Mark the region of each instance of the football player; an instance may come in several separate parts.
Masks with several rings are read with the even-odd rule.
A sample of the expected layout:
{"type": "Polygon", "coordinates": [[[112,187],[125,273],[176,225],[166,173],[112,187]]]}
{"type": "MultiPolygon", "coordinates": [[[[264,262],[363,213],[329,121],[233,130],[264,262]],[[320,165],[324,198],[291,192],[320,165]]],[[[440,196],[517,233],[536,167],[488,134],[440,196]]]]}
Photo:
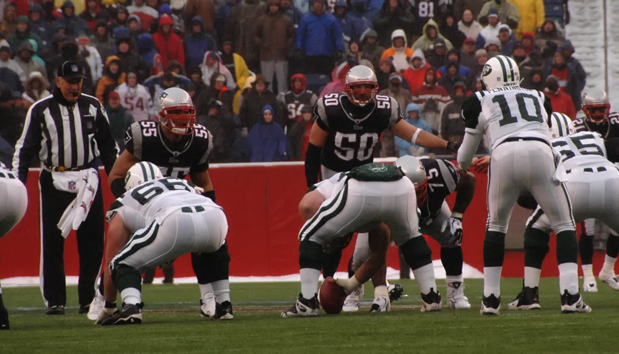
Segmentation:
{"type": "MultiPolygon", "coordinates": [[[[476,180],[474,175],[470,172],[459,174],[455,166],[449,161],[442,159],[421,158],[413,166],[420,166],[417,171],[406,171],[407,160],[418,160],[414,157],[409,155],[397,159],[394,165],[401,166],[407,175],[417,173],[422,175],[422,183],[415,184],[417,203],[420,213],[420,219],[419,223],[422,233],[431,237],[441,244],[441,260],[446,272],[447,294],[447,304],[449,308],[458,309],[467,309],[471,307],[468,299],[464,294],[464,288],[462,272],[463,262],[463,257],[461,245],[463,233],[462,228],[463,215],[474,196],[476,180]],[[453,211],[450,210],[445,198],[457,190],[456,200],[453,211]]],[[[365,260],[367,256],[367,239],[361,240],[363,236],[359,234],[352,259],[352,269],[356,270],[365,260]]],[[[344,305],[343,311],[358,311],[361,296],[358,289],[348,296],[344,305]]],[[[381,310],[375,307],[375,311],[381,310]]]]}
{"type": "Polygon", "coordinates": [[[566,179],[563,170],[555,165],[555,157],[549,141],[549,116],[552,112],[550,102],[542,92],[521,88],[519,69],[514,60],[508,57],[499,55],[491,59],[485,64],[482,74],[482,81],[485,88],[468,97],[464,102],[462,112],[466,127],[464,139],[457,158],[460,168],[466,171],[471,164],[474,154],[483,136],[490,151],[491,161],[488,174],[488,218],[484,246],[484,288],[480,314],[498,315],[500,307],[500,281],[504,255],[505,235],[512,210],[521,192],[529,191],[549,218],[551,226],[557,236],[557,258],[560,272],[559,281],[561,297],[561,311],[566,312],[587,312],[591,309],[585,304],[579,292],[577,267],[578,245],[569,197],[563,183],[566,179]]]}
{"type": "MultiPolygon", "coordinates": [[[[606,140],[613,139],[611,140],[619,139],[619,113],[614,112],[610,113],[611,108],[607,94],[603,91],[598,90],[594,90],[583,95],[583,101],[582,110],[586,117],[574,120],[574,128],[577,132],[584,131],[590,131],[599,133],[606,140]]],[[[597,286],[592,267],[593,253],[593,237],[598,229],[604,230],[602,232],[607,233],[607,227],[600,222],[593,219],[587,219],[580,225],[583,231],[579,240],[579,248],[584,278],[583,283],[583,291],[588,292],[597,292],[597,286]]],[[[614,254],[619,252],[619,243],[617,238],[609,236],[607,244],[607,256],[604,263],[603,270],[612,270],[612,272],[606,271],[601,271],[599,275],[600,280],[608,284],[615,290],[619,290],[619,282],[614,275],[614,263],[611,258],[607,257],[610,253],[614,254]]],[[[619,162],[611,156],[608,158],[613,162],[619,162]]]]}
{"type": "MultiPolygon", "coordinates": [[[[435,291],[436,287],[430,249],[419,231],[417,209],[414,185],[400,167],[389,164],[366,164],[336,175],[317,184],[313,190],[305,195],[299,206],[300,214],[306,221],[299,233],[299,258],[301,281],[301,292],[295,304],[289,309],[281,313],[281,317],[319,316],[319,301],[316,294],[322,263],[322,252],[334,247],[341,248],[346,246],[354,232],[369,232],[368,240],[370,253],[368,259],[350,279],[336,279],[347,295],[368,280],[384,265],[390,237],[399,247],[412,269],[421,289],[422,312],[441,311],[441,296],[435,291]]],[[[375,286],[375,297],[382,300],[381,306],[389,307],[389,295],[386,285],[375,286]]],[[[414,172],[420,168],[416,159],[417,165],[406,169],[414,172]]]]}
{"type": "MultiPolygon", "coordinates": [[[[344,93],[335,93],[323,96],[318,100],[314,109],[315,122],[311,129],[305,164],[306,181],[309,188],[317,183],[320,175],[325,180],[340,172],[349,171],[353,168],[373,161],[374,149],[380,138],[381,133],[388,128],[394,135],[414,144],[431,148],[446,149],[456,153],[459,144],[448,142],[436,136],[415,127],[405,121],[399,104],[394,98],[377,94],[378,86],[376,76],[370,68],[360,65],[350,69],[346,76],[346,87],[344,93]]],[[[333,275],[338,267],[342,251],[337,251],[323,259],[324,268],[323,273],[325,277],[333,275]]]]}
{"type": "MultiPolygon", "coordinates": [[[[619,191],[619,171],[614,164],[607,159],[607,145],[614,155],[618,148],[609,146],[610,140],[604,141],[601,135],[596,132],[583,131],[575,133],[573,124],[569,117],[562,114],[553,113],[551,131],[554,138],[551,142],[553,147],[561,156],[563,167],[567,174],[566,186],[571,198],[574,219],[578,222],[588,218],[594,218],[607,224],[613,231],[608,239],[607,260],[601,274],[607,273],[615,279],[613,267],[619,251],[615,245],[619,242],[619,220],[618,216],[619,202],[616,196],[619,191]]],[[[528,221],[524,237],[525,255],[525,275],[522,290],[518,297],[507,305],[509,309],[540,309],[538,287],[542,263],[547,252],[551,229],[550,220],[539,205],[528,221]]]]}
{"type": "MultiPolygon", "coordinates": [[[[188,174],[193,183],[204,190],[203,195],[216,202],[215,193],[208,172],[209,165],[208,158],[213,143],[211,134],[204,126],[195,123],[195,108],[188,93],[178,88],[168,88],[155,101],[158,121],[142,121],[132,124],[127,131],[125,138],[125,149],[112,168],[109,179],[113,193],[118,197],[124,193],[124,180],[129,168],[139,161],[149,161],[158,166],[165,177],[184,179],[188,174]]],[[[215,315],[216,301],[222,302],[229,297],[229,258],[228,247],[225,245],[215,253],[206,254],[191,253],[192,265],[197,278],[201,294],[201,315],[207,317],[215,315]]],[[[96,319],[103,303],[102,298],[98,297],[98,307],[89,312],[89,319],[96,319]]]]}
{"type": "Polygon", "coordinates": [[[301,120],[302,111],[305,106],[312,107],[317,103],[317,96],[310,90],[306,89],[306,78],[304,74],[298,73],[293,75],[290,80],[290,90],[283,93],[283,92],[278,95],[278,99],[282,102],[288,114],[285,124],[286,132],[297,122],[301,120]]]}
{"type": "MultiPolygon", "coordinates": [[[[190,252],[212,254],[218,252],[225,244],[228,225],[223,209],[210,199],[200,195],[202,191],[183,179],[163,178],[158,166],[148,162],[139,162],[129,169],[126,180],[126,192],[112,204],[107,214],[109,224],[106,248],[106,259],[110,260],[104,271],[105,283],[105,297],[108,302],[115,302],[117,289],[121,294],[123,305],[121,310],[105,307],[96,322],[104,326],[111,325],[138,324],[142,323],[141,273],[190,252]]],[[[227,299],[218,305],[214,319],[232,319],[230,299],[228,294],[227,299]]]]}
{"type": "MultiPolygon", "coordinates": [[[[4,164],[0,161],[0,237],[4,236],[16,226],[25,214],[28,205],[27,192],[25,185],[21,183],[16,174],[8,170],[4,164]]],[[[6,330],[10,329],[8,313],[3,303],[2,290],[0,285],[0,330],[6,330]]]]}

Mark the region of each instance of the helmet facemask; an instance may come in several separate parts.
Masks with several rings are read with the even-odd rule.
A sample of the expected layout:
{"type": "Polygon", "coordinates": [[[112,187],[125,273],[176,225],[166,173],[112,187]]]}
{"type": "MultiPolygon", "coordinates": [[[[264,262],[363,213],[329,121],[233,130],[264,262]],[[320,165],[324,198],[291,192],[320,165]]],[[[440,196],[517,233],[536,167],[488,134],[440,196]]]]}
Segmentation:
{"type": "Polygon", "coordinates": [[[588,121],[596,124],[600,124],[607,120],[610,112],[610,103],[599,103],[597,104],[583,105],[582,109],[586,116],[588,121]]]}
{"type": "Polygon", "coordinates": [[[192,129],[196,120],[196,111],[195,106],[191,105],[192,106],[176,106],[163,108],[158,115],[160,122],[165,126],[173,133],[179,135],[188,135],[192,134],[192,129]]]}
{"type": "Polygon", "coordinates": [[[370,103],[374,102],[376,96],[378,92],[378,83],[371,81],[359,81],[346,85],[345,91],[348,97],[352,103],[358,106],[362,107],[370,103]]]}

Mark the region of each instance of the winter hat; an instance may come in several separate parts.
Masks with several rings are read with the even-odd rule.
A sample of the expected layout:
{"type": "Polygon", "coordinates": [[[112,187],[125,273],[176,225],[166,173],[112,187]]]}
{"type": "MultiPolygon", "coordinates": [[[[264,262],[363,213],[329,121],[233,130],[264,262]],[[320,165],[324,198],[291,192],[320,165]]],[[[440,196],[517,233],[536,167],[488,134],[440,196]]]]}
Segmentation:
{"type": "Polygon", "coordinates": [[[396,80],[400,82],[400,83],[402,82],[402,78],[399,73],[395,72],[393,73],[391,73],[389,77],[389,81],[396,80]]]}
{"type": "Polygon", "coordinates": [[[81,35],[77,40],[78,45],[89,45],[91,43],[89,38],[87,36],[83,35],[81,35]]]}
{"type": "Polygon", "coordinates": [[[445,47],[446,45],[445,41],[441,38],[439,37],[435,39],[434,43],[434,47],[445,47]]]}
{"type": "Polygon", "coordinates": [[[163,13],[159,19],[159,26],[169,25],[173,25],[174,23],[173,19],[168,15],[163,13]]]}
{"type": "Polygon", "coordinates": [[[476,57],[479,58],[481,56],[485,56],[483,55],[487,56],[488,54],[486,50],[482,48],[483,49],[478,49],[475,53],[476,57]]]}
{"type": "Polygon", "coordinates": [[[476,42],[476,40],[470,37],[467,37],[464,42],[464,44],[466,44],[470,43],[475,44],[476,42]]]}
{"type": "Polygon", "coordinates": [[[508,25],[504,24],[503,24],[499,26],[499,32],[504,31],[506,31],[510,33],[511,35],[511,30],[508,25]]]}
{"type": "Polygon", "coordinates": [[[43,13],[43,9],[41,5],[37,3],[34,3],[30,8],[29,13],[37,12],[38,13],[43,13]]]}
{"type": "Polygon", "coordinates": [[[308,105],[304,105],[301,110],[302,115],[304,113],[312,113],[313,111],[312,107],[308,105]]]}
{"type": "Polygon", "coordinates": [[[499,17],[498,12],[497,10],[492,8],[492,9],[489,10],[487,17],[497,17],[497,18],[499,17]]]}
{"type": "Polygon", "coordinates": [[[574,47],[569,39],[566,39],[561,45],[559,48],[559,50],[563,50],[572,52],[576,52],[575,51],[574,47]]]}
{"type": "Polygon", "coordinates": [[[495,45],[499,47],[500,48],[501,46],[500,41],[499,39],[495,37],[490,37],[492,38],[487,39],[485,44],[485,48],[487,48],[491,45],[495,45]]]}
{"type": "Polygon", "coordinates": [[[220,82],[224,82],[224,83],[226,82],[226,78],[225,75],[221,74],[218,74],[216,77],[215,81],[218,82],[218,81],[220,82]]]}
{"type": "Polygon", "coordinates": [[[526,38],[530,38],[532,41],[534,38],[534,34],[530,32],[527,32],[523,33],[521,38],[523,39],[526,38]]]}
{"type": "Polygon", "coordinates": [[[25,23],[29,25],[30,25],[30,19],[25,15],[20,15],[17,19],[17,23],[25,23]]]}

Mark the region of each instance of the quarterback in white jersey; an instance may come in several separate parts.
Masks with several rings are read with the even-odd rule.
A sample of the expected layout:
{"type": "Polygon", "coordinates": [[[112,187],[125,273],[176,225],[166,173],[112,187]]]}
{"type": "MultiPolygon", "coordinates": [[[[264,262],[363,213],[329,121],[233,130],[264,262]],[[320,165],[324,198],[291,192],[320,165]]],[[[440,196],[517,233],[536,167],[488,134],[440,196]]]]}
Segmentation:
{"type": "Polygon", "coordinates": [[[553,112],[549,101],[540,91],[524,89],[519,86],[520,76],[517,64],[510,57],[498,56],[488,60],[482,73],[482,79],[485,89],[468,97],[463,104],[462,112],[466,127],[464,139],[457,158],[460,168],[468,170],[483,134],[490,152],[491,159],[488,178],[488,217],[484,247],[484,294],[480,312],[484,314],[495,315],[499,313],[500,303],[500,281],[504,255],[505,235],[512,210],[520,194],[528,190],[546,213],[557,236],[557,255],[560,273],[561,308],[563,312],[587,312],[591,309],[583,302],[578,287],[577,259],[578,253],[576,233],[568,194],[562,183],[566,177],[555,164],[555,156],[549,142],[548,117],[553,112]]]}
{"type": "MultiPolygon", "coordinates": [[[[606,145],[608,144],[599,133],[586,131],[574,133],[573,124],[568,117],[563,117],[554,112],[551,131],[556,138],[551,141],[553,148],[561,155],[562,166],[565,170],[567,178],[566,186],[572,201],[572,212],[576,222],[591,218],[601,220],[613,230],[615,234],[608,237],[615,237],[619,232],[619,200],[616,196],[619,191],[619,171],[615,165],[607,159],[606,145]],[[567,126],[569,129],[560,129],[567,126]]],[[[526,310],[540,308],[538,287],[542,263],[549,249],[548,244],[552,230],[550,220],[539,205],[527,222],[527,226],[524,237],[525,255],[525,276],[522,290],[515,300],[508,304],[508,309],[522,309],[526,310]]],[[[615,278],[613,267],[616,259],[616,254],[610,262],[606,262],[602,271],[610,272],[610,278],[615,278]]]]}
{"type": "MultiPolygon", "coordinates": [[[[228,226],[226,218],[221,207],[200,194],[201,190],[198,190],[186,180],[167,178],[151,179],[162,176],[156,165],[149,162],[140,162],[130,169],[127,178],[129,190],[112,204],[106,216],[110,224],[107,237],[106,259],[110,260],[109,269],[106,269],[105,297],[107,302],[115,301],[117,287],[121,294],[124,305],[121,311],[106,307],[101,313],[97,322],[103,325],[134,324],[141,324],[141,273],[164,263],[169,262],[186,253],[213,253],[219,250],[225,243],[228,226]]],[[[232,311],[225,313],[232,318],[232,311]]],[[[218,310],[213,318],[217,318],[218,310]]]]}
{"type": "Polygon", "coordinates": [[[120,97],[122,106],[132,114],[136,122],[149,119],[154,116],[154,111],[152,99],[147,89],[142,85],[137,83],[137,78],[134,72],[127,75],[127,82],[120,85],[116,90],[120,97]]]}
{"type": "MultiPolygon", "coordinates": [[[[0,162],[0,237],[4,236],[16,226],[25,214],[28,204],[26,187],[18,178],[16,174],[10,171],[0,162]]],[[[3,302],[1,285],[0,287],[0,330],[7,330],[10,328],[9,323],[8,314],[3,302]]]]}

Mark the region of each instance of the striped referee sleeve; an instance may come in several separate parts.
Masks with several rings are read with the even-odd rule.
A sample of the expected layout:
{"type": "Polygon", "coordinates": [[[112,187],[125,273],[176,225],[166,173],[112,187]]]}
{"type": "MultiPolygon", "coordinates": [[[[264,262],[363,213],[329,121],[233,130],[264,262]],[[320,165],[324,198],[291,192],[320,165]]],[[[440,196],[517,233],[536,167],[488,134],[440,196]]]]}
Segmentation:
{"type": "Polygon", "coordinates": [[[26,115],[24,126],[21,136],[16,144],[12,164],[12,168],[22,182],[26,183],[29,167],[34,156],[41,150],[41,146],[43,130],[43,122],[41,118],[41,108],[46,107],[48,102],[53,96],[37,102],[30,107],[26,115]]]}

